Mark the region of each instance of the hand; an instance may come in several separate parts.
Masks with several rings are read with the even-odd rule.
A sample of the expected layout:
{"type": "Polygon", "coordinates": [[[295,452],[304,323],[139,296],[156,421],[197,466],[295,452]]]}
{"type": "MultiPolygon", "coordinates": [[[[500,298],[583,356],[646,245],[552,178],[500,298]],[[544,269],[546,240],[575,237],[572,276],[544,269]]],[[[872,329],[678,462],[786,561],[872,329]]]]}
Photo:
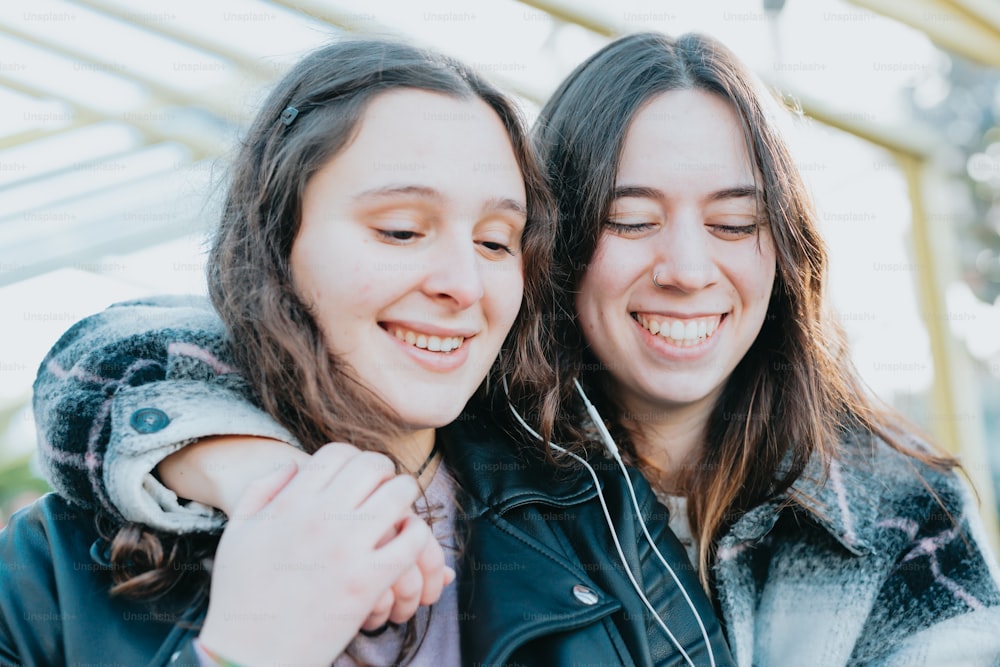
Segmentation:
{"type": "MultiPolygon", "coordinates": [[[[427,606],[437,602],[444,587],[452,583],[455,577],[455,571],[445,564],[444,554],[438,541],[431,539],[419,555],[416,565],[412,567],[393,583],[392,587],[381,596],[361,628],[366,631],[376,631],[388,622],[400,624],[410,620],[415,614],[419,606],[427,606]]],[[[387,535],[384,540],[390,539],[387,535]]]]}
{"type": "Polygon", "coordinates": [[[418,566],[433,539],[429,526],[410,507],[420,492],[413,477],[397,474],[389,458],[342,444],[324,446],[297,473],[282,470],[252,484],[233,512],[218,549],[213,570],[209,611],[199,639],[212,651],[245,665],[270,664],[280,661],[328,666],[347,646],[392,584],[418,566]]]}

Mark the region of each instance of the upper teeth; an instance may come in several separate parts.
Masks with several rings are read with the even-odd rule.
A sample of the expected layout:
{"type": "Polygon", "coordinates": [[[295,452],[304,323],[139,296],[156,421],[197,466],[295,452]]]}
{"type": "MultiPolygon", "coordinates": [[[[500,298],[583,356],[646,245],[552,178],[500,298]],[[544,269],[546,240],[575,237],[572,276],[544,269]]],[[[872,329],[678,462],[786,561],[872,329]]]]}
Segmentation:
{"type": "Polygon", "coordinates": [[[390,331],[396,338],[416,347],[436,352],[449,352],[460,347],[464,340],[464,337],[442,337],[434,335],[429,335],[397,327],[393,327],[390,331]]]}
{"type": "Polygon", "coordinates": [[[642,326],[653,334],[671,340],[684,346],[692,345],[703,341],[714,334],[721,321],[721,315],[692,319],[681,320],[666,318],[657,318],[639,314],[636,318],[642,326]]]}

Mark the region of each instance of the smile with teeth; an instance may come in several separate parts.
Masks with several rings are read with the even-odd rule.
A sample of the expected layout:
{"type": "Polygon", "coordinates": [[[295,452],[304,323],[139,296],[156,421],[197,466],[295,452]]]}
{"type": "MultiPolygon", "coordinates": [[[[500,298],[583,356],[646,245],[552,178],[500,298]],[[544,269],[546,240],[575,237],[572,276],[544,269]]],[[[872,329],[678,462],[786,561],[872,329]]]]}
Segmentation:
{"type": "Polygon", "coordinates": [[[689,347],[703,342],[712,336],[717,329],[724,315],[719,315],[681,320],[663,317],[632,313],[632,317],[651,333],[681,347],[689,347]]]}
{"type": "Polygon", "coordinates": [[[411,330],[398,327],[392,327],[387,330],[398,339],[418,348],[441,353],[447,353],[457,349],[461,346],[466,338],[458,336],[452,337],[444,337],[422,333],[411,330]]]}

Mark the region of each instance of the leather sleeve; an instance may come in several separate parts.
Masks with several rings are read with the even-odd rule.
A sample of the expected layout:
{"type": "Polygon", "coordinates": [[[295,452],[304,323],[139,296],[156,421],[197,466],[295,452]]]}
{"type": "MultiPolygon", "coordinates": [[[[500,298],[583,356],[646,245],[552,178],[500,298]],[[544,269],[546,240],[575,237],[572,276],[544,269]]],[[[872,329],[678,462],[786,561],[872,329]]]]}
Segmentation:
{"type": "Polygon", "coordinates": [[[103,558],[93,514],[73,506],[55,494],[48,494],[15,514],[0,536],[0,665],[48,666],[98,664],[135,665],[197,665],[191,645],[204,614],[204,604],[190,605],[193,590],[179,587],[154,601],[137,601],[109,595],[112,582],[110,565],[103,558]]]}
{"type": "Polygon", "coordinates": [[[79,322],[66,332],[43,360],[35,382],[33,403],[40,461],[50,484],[64,497],[82,508],[103,509],[118,520],[139,522],[164,531],[183,532],[218,529],[225,519],[219,512],[198,503],[183,503],[151,473],[161,460],[194,440],[213,435],[248,435],[268,437],[295,444],[293,436],[253,403],[253,391],[232,365],[229,342],[223,325],[205,298],[174,296],[124,302],[79,322]]]}

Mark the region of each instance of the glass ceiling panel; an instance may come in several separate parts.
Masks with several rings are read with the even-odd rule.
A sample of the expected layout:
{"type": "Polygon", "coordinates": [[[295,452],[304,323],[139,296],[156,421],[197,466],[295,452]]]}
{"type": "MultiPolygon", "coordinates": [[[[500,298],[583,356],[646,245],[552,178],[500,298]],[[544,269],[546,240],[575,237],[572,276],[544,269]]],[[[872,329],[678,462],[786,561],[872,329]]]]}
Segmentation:
{"type": "Polygon", "coordinates": [[[69,125],[73,117],[72,106],[55,99],[39,99],[0,86],[0,138],[31,130],[53,131],[69,125]]]}
{"type": "MultiPolygon", "coordinates": [[[[20,166],[18,170],[0,171],[0,187],[39,176],[46,173],[70,168],[135,148],[141,144],[141,135],[135,129],[123,124],[114,122],[104,122],[38,139],[31,142],[0,151],[0,163],[15,164],[20,166]]],[[[7,215],[6,191],[0,199],[0,218],[7,215]]]]}
{"type": "Polygon", "coordinates": [[[6,66],[0,75],[31,90],[35,89],[103,113],[114,114],[139,107],[147,102],[149,97],[144,87],[126,80],[110,72],[82,68],[80,62],[60,55],[10,36],[0,29],[0,52],[6,66]]]}
{"type": "MultiPolygon", "coordinates": [[[[115,154],[105,159],[93,159],[73,163],[65,169],[50,172],[44,176],[26,181],[5,190],[0,212],[4,217],[22,215],[32,210],[75,198],[89,192],[109,189],[136,179],[159,173],[171,172],[190,160],[190,151],[182,145],[171,142],[143,148],[135,151],[115,154]]],[[[0,218],[1,226],[4,218],[0,218]]]]}
{"type": "MultiPolygon", "coordinates": [[[[227,62],[203,51],[157,35],[140,27],[77,4],[51,0],[37,5],[32,11],[17,8],[14,2],[0,10],[0,22],[47,42],[54,42],[70,50],[80,52],[97,62],[71,61],[72,72],[99,72],[126,77],[131,74],[147,77],[163,84],[194,92],[216,85],[233,74],[227,62]],[[32,20],[32,16],[70,16],[65,20],[32,20]],[[94,35],[114,36],[110,39],[94,39],[94,35]]],[[[113,109],[120,110],[121,105],[117,103],[113,109]]],[[[173,9],[163,12],[168,15],[173,9]]]]}

